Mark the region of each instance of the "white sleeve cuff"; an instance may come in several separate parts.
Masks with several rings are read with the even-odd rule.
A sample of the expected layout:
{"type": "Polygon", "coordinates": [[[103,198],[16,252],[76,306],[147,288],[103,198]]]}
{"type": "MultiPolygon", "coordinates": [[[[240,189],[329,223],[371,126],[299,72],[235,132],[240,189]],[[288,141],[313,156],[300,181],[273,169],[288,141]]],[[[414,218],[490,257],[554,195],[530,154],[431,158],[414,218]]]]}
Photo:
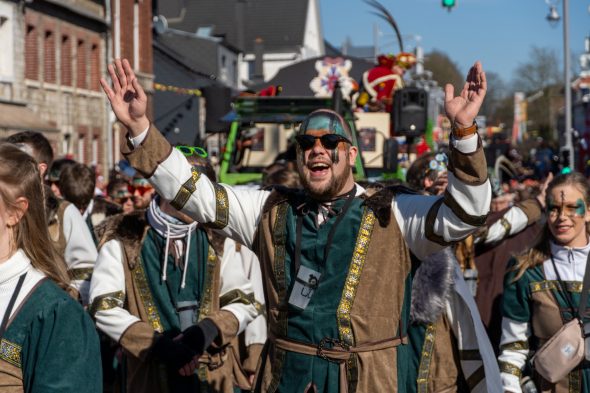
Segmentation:
{"type": "Polygon", "coordinates": [[[465,154],[472,153],[476,151],[478,143],[478,134],[476,133],[464,139],[456,139],[451,136],[451,142],[454,148],[465,154]]]}
{"type": "Polygon", "coordinates": [[[136,148],[143,142],[147,135],[147,133],[149,130],[150,126],[148,126],[143,132],[135,137],[129,138],[134,148],[136,148]]]}

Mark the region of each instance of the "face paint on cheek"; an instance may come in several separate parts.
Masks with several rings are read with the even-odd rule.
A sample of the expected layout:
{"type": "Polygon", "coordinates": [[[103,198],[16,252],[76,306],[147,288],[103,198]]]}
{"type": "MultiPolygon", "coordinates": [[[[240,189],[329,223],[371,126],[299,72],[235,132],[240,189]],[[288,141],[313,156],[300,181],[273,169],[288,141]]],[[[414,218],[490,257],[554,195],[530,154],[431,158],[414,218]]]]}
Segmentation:
{"type": "Polygon", "coordinates": [[[340,161],[339,160],[338,148],[336,148],[331,150],[331,159],[334,164],[336,164],[340,161]]]}
{"type": "Polygon", "coordinates": [[[576,202],[576,207],[575,214],[581,217],[583,217],[586,213],[586,208],[584,203],[582,199],[578,199],[576,202]]]}

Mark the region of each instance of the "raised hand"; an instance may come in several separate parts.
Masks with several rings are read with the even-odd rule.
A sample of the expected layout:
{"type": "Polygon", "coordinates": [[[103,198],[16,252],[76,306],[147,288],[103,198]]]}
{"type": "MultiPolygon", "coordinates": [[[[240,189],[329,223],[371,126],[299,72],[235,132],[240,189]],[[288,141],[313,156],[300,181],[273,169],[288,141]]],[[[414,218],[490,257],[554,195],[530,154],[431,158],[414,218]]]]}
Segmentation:
{"type": "Polygon", "coordinates": [[[454,86],[448,83],[445,87],[445,109],[447,116],[452,123],[458,127],[465,128],[471,126],[480,109],[487,90],[487,83],[485,73],[480,62],[478,60],[470,69],[467,76],[466,82],[459,96],[454,97],[454,86]]]}
{"type": "Polygon", "coordinates": [[[128,128],[132,137],[137,136],[149,127],[149,121],[146,115],[147,103],[147,96],[138,81],[127,59],[116,59],[113,64],[108,64],[108,71],[110,75],[112,83],[112,88],[104,78],[100,78],[101,85],[110,102],[112,108],[118,120],[128,128]]]}

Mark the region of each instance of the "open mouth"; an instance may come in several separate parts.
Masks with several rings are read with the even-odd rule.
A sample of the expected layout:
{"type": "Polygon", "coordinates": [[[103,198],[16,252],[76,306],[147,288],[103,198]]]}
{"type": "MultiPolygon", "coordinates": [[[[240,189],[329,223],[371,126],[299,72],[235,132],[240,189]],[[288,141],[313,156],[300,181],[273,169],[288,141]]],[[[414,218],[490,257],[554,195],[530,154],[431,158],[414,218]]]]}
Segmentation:
{"type": "Polygon", "coordinates": [[[317,162],[309,165],[308,166],[308,167],[313,178],[317,178],[325,176],[328,174],[330,167],[331,166],[327,164],[322,162],[317,162]]]}

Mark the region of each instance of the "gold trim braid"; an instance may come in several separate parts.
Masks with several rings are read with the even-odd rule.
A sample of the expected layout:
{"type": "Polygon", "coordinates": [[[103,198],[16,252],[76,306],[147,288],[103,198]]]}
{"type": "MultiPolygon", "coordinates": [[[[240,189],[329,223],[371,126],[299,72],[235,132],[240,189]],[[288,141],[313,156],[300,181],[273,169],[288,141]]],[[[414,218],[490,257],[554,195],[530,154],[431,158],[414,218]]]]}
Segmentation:
{"type": "Polygon", "coordinates": [[[21,366],[21,348],[20,346],[5,339],[0,340],[0,358],[11,364],[20,368],[21,366]]]}
{"type": "Polygon", "coordinates": [[[123,307],[124,303],[125,295],[124,291],[118,291],[109,293],[96,297],[89,308],[89,313],[93,318],[98,311],[102,311],[111,309],[117,307],[123,307]]]}
{"type": "Polygon", "coordinates": [[[528,341],[516,341],[518,342],[513,342],[505,344],[500,346],[500,351],[507,350],[511,350],[515,351],[522,350],[527,350],[529,349],[529,345],[528,341]]]}
{"type": "Polygon", "coordinates": [[[164,329],[159,316],[147,279],[143,266],[143,262],[141,258],[135,269],[132,270],[132,275],[136,285],[150,324],[155,331],[162,333],[164,329]]]}
{"type": "MultiPolygon", "coordinates": [[[[345,345],[352,346],[356,345],[351,321],[351,312],[356,295],[362,272],[366,259],[372,232],[376,219],[374,213],[365,207],[363,214],[352,258],[337,313],[337,319],[340,339],[345,345]]],[[[347,362],[347,377],[349,386],[347,391],[355,393],[358,380],[358,372],[357,355],[351,355],[347,362]]]]}
{"type": "Polygon", "coordinates": [[[199,321],[203,320],[206,317],[211,314],[213,299],[213,290],[215,270],[217,266],[217,256],[212,246],[210,244],[208,252],[205,281],[205,286],[203,294],[201,306],[199,312],[199,321]]]}
{"type": "MultiPolygon", "coordinates": [[[[286,300],[286,284],[285,267],[286,245],[286,219],[289,206],[286,202],[281,204],[277,207],[275,223],[273,227],[274,259],[273,269],[277,283],[277,290],[279,301],[286,300]]],[[[267,391],[269,393],[274,393],[277,389],[281,379],[283,365],[286,354],[284,350],[275,347],[275,354],[272,366],[272,379],[267,391]]],[[[277,317],[277,333],[284,337],[287,335],[287,315],[286,311],[279,311],[277,317]]]]}
{"type": "Polygon", "coordinates": [[[93,270],[94,269],[90,267],[88,268],[75,268],[68,270],[68,274],[71,280],[79,280],[90,281],[92,276],[93,270]]]}
{"type": "MultiPolygon", "coordinates": [[[[537,292],[551,290],[555,290],[559,289],[559,282],[554,280],[544,280],[546,281],[533,282],[528,285],[532,293],[537,292]]],[[[565,284],[567,291],[577,293],[581,293],[583,283],[578,281],[566,281],[565,284]]]]}
{"type": "Polygon", "coordinates": [[[417,393],[428,393],[428,386],[430,370],[436,335],[436,326],[433,322],[426,327],[425,336],[421,354],[421,358],[418,372],[417,383],[417,393]]]}
{"type": "Polygon", "coordinates": [[[171,201],[171,205],[178,210],[182,209],[192,194],[196,189],[196,184],[201,174],[200,172],[193,168],[191,168],[191,177],[181,186],[173,200],[171,201]]]}
{"type": "Polygon", "coordinates": [[[229,201],[227,192],[225,188],[220,184],[214,183],[213,185],[215,190],[216,204],[216,218],[215,222],[206,224],[208,227],[216,229],[222,229],[228,225],[229,217],[229,201]]]}
{"type": "Polygon", "coordinates": [[[510,363],[502,361],[499,361],[499,367],[501,372],[509,374],[516,376],[520,378],[522,375],[522,371],[516,366],[510,363]]]}

